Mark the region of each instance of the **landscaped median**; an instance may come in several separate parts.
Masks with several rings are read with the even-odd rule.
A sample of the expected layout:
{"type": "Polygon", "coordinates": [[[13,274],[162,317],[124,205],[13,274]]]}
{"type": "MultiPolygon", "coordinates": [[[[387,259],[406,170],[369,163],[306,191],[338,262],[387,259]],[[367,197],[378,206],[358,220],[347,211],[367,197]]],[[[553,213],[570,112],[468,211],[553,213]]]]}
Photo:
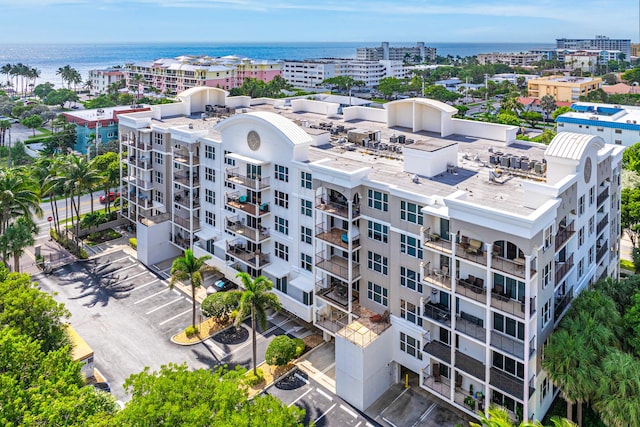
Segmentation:
{"type": "Polygon", "coordinates": [[[210,318],[197,325],[198,333],[188,336],[185,330],[171,337],[171,341],[176,344],[185,346],[197,344],[208,339],[217,333],[232,325],[232,322],[218,322],[215,318],[210,318]]]}

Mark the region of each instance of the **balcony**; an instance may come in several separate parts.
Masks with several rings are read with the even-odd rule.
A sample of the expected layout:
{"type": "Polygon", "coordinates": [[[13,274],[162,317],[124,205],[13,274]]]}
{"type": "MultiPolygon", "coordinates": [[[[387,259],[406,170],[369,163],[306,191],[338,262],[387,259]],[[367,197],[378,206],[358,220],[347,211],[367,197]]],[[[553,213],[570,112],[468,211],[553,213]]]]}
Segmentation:
{"type": "MultiPolygon", "coordinates": [[[[349,250],[349,231],[338,228],[329,228],[322,225],[316,225],[316,237],[321,240],[345,250],[349,250]]],[[[360,247],[360,236],[351,237],[351,245],[354,250],[360,247]]]]}
{"type": "Polygon", "coordinates": [[[490,368],[490,385],[499,389],[504,392],[513,396],[520,400],[524,400],[524,381],[495,368],[490,368]]]}
{"type": "Polygon", "coordinates": [[[597,227],[597,231],[596,235],[600,235],[600,234],[604,229],[607,225],[609,221],[609,218],[608,213],[603,216],[603,218],[598,222],[597,227]]]}
{"type": "Polygon", "coordinates": [[[422,387],[437,393],[442,396],[446,399],[450,399],[450,394],[451,384],[449,379],[438,375],[436,376],[430,375],[424,377],[422,387]]]}
{"type": "Polygon", "coordinates": [[[465,236],[461,236],[461,242],[456,244],[456,256],[462,259],[465,259],[481,265],[486,266],[487,262],[486,252],[483,248],[485,243],[475,239],[469,239],[465,236]]]}
{"type": "Polygon", "coordinates": [[[136,198],[132,198],[132,202],[133,201],[142,208],[145,209],[149,209],[153,207],[153,201],[147,198],[142,197],[138,197],[136,198]]]}
{"type": "Polygon", "coordinates": [[[129,165],[137,167],[144,170],[148,170],[152,169],[152,162],[142,157],[130,156],[129,157],[127,161],[129,165]]]}
{"type": "Polygon", "coordinates": [[[428,249],[431,249],[439,253],[451,254],[452,250],[451,241],[443,239],[437,234],[433,233],[429,233],[428,230],[425,234],[423,246],[428,249]]]}
{"type": "Polygon", "coordinates": [[[573,298],[573,287],[570,287],[564,294],[559,296],[555,298],[554,303],[554,323],[557,322],[564,312],[569,305],[573,298]]]}
{"type": "Polygon", "coordinates": [[[598,247],[597,245],[596,254],[596,263],[600,263],[603,258],[608,251],[609,250],[608,245],[608,241],[605,241],[603,245],[602,245],[598,247]]]}
{"type": "Polygon", "coordinates": [[[427,269],[425,266],[423,269],[423,282],[430,285],[434,285],[450,292],[452,289],[452,279],[445,270],[439,270],[427,269]]]}
{"type": "MultiPolygon", "coordinates": [[[[503,293],[501,288],[493,288],[491,294],[491,306],[494,308],[523,319],[525,318],[525,306],[524,301],[518,301],[513,299],[508,295],[503,293]]],[[[530,297],[530,310],[531,316],[535,311],[535,299],[530,297]]]]}
{"type": "Polygon", "coordinates": [[[174,153],[174,161],[180,163],[181,165],[188,166],[198,166],[200,163],[200,158],[197,156],[191,156],[191,158],[188,154],[174,153]]]}
{"type": "MultiPolygon", "coordinates": [[[[348,292],[348,284],[339,280],[328,277],[317,281],[315,286],[316,296],[326,300],[333,304],[337,304],[347,310],[349,305],[348,292]]],[[[352,291],[352,297],[351,302],[353,303],[358,301],[359,295],[357,291],[352,291]]]]}
{"type": "Polygon", "coordinates": [[[600,207],[605,200],[609,197],[609,187],[606,187],[597,197],[597,207],[600,207]]]}
{"type": "Polygon", "coordinates": [[[192,209],[196,209],[200,207],[200,202],[199,195],[196,195],[192,198],[183,194],[176,194],[174,197],[174,202],[184,208],[192,210],[192,209]]]}
{"type": "Polygon", "coordinates": [[[492,330],[491,333],[491,345],[520,359],[524,359],[524,343],[514,338],[507,335],[504,335],[492,330]]]}
{"type": "Polygon", "coordinates": [[[170,235],[171,242],[183,249],[189,249],[191,244],[190,239],[178,235],[172,235],[174,234],[170,235]]]}
{"type": "Polygon", "coordinates": [[[456,294],[466,296],[466,297],[484,304],[487,300],[486,289],[483,284],[484,280],[480,278],[475,278],[474,276],[470,276],[466,279],[458,279],[456,289],[456,294]]]}
{"type": "Polygon", "coordinates": [[[230,207],[235,209],[239,209],[248,214],[255,217],[262,217],[269,214],[269,203],[253,203],[249,201],[248,197],[244,195],[239,195],[237,192],[229,194],[225,194],[225,204],[230,207]]]}
{"type": "Polygon", "coordinates": [[[125,145],[129,147],[137,148],[138,150],[149,151],[153,148],[152,147],[151,144],[147,144],[142,142],[136,142],[132,140],[125,139],[121,142],[125,145]]]}
{"type": "Polygon", "coordinates": [[[484,320],[462,311],[459,316],[456,316],[456,325],[455,330],[463,333],[482,342],[486,342],[486,330],[483,326],[484,320]]]}
{"type": "Polygon", "coordinates": [[[270,187],[270,177],[258,177],[254,178],[243,175],[238,172],[239,168],[233,168],[235,169],[225,171],[225,179],[229,182],[240,185],[255,191],[259,191],[264,190],[270,187]]]}
{"type": "Polygon", "coordinates": [[[455,355],[455,368],[459,369],[464,372],[482,381],[485,381],[485,367],[484,363],[456,350],[455,355]]]}
{"type": "Polygon", "coordinates": [[[556,251],[560,250],[563,244],[569,240],[575,233],[573,220],[569,225],[564,228],[560,227],[555,237],[555,249],[556,251]]]}
{"type": "Polygon", "coordinates": [[[199,230],[200,228],[200,222],[198,217],[194,217],[193,222],[189,219],[191,218],[186,218],[178,216],[175,216],[173,220],[174,223],[187,230],[192,231],[194,232],[199,230]]]}
{"type": "Polygon", "coordinates": [[[332,255],[324,251],[322,251],[316,254],[315,261],[316,267],[321,269],[348,282],[350,280],[354,280],[360,276],[360,265],[356,262],[352,262],[352,278],[349,277],[349,260],[337,255],[332,255]]]}
{"type": "Polygon", "coordinates": [[[191,188],[195,188],[200,186],[200,182],[199,175],[197,173],[193,175],[193,180],[190,179],[190,173],[176,173],[174,176],[174,182],[178,183],[182,185],[187,186],[191,188]]]}
{"type": "Polygon", "coordinates": [[[564,278],[573,266],[573,253],[565,262],[555,262],[555,284],[559,284],[564,278]]]}
{"type": "Polygon", "coordinates": [[[135,185],[141,189],[142,190],[147,191],[145,190],[150,190],[154,187],[152,181],[144,180],[140,178],[136,178],[135,176],[128,176],[123,178],[124,181],[135,185]]]}
{"type": "Polygon", "coordinates": [[[256,228],[246,225],[244,219],[239,219],[237,215],[226,219],[225,224],[225,229],[234,233],[239,234],[248,239],[255,242],[261,242],[269,238],[270,236],[269,230],[265,227],[260,226],[256,228]]]}
{"type": "Polygon", "coordinates": [[[424,305],[423,317],[433,320],[445,326],[451,327],[450,308],[438,303],[433,303],[429,302],[424,305]]]}
{"type": "Polygon", "coordinates": [[[248,250],[243,242],[239,239],[236,239],[227,243],[227,254],[248,264],[257,269],[263,268],[267,266],[271,263],[270,258],[270,254],[264,254],[257,250],[248,250]]]}
{"type": "MultiPolygon", "coordinates": [[[[526,278],[526,259],[522,258],[517,258],[509,259],[493,255],[492,254],[492,268],[517,277],[524,279],[526,278]]],[[[530,272],[531,276],[536,275],[536,270],[534,269],[535,263],[532,259],[530,267],[530,272]]]]}
{"type": "Polygon", "coordinates": [[[424,345],[423,352],[427,353],[448,364],[452,363],[451,362],[451,347],[448,345],[436,340],[434,340],[424,345]]]}
{"type": "Polygon", "coordinates": [[[352,205],[351,219],[357,219],[360,215],[360,204],[355,205],[345,201],[331,200],[328,201],[320,197],[316,197],[316,209],[320,210],[330,215],[337,216],[342,218],[349,219],[349,206],[352,205]]]}

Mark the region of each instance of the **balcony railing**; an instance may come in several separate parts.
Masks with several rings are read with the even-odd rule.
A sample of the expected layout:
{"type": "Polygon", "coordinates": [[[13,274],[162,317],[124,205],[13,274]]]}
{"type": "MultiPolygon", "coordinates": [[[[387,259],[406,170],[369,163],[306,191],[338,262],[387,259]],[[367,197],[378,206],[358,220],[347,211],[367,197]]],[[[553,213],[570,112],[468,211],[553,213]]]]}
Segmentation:
{"type": "Polygon", "coordinates": [[[451,326],[450,310],[448,307],[438,304],[426,303],[424,307],[423,316],[430,319],[434,320],[439,323],[449,327],[451,326]]]}
{"type": "MultiPolygon", "coordinates": [[[[332,303],[337,304],[345,309],[348,309],[349,302],[348,295],[348,284],[337,279],[327,277],[317,281],[315,286],[316,296],[325,299],[332,303]]],[[[352,290],[352,302],[358,301],[359,293],[352,290]]]]}
{"type": "MultiPolygon", "coordinates": [[[[316,267],[326,271],[347,281],[349,281],[349,263],[348,259],[335,255],[331,255],[324,251],[322,251],[316,254],[315,259],[316,267]]],[[[351,279],[357,279],[360,275],[360,265],[356,262],[352,262],[351,279]]]]}
{"type": "Polygon", "coordinates": [[[135,176],[126,176],[128,177],[124,177],[124,180],[139,187],[140,189],[145,190],[150,190],[154,187],[152,181],[144,180],[140,178],[136,178],[135,176]]]}
{"type": "Polygon", "coordinates": [[[135,166],[144,170],[147,170],[152,169],[152,163],[150,160],[146,159],[138,158],[135,156],[129,156],[127,163],[128,163],[133,166],[135,166]]]}
{"type": "Polygon", "coordinates": [[[439,234],[430,232],[430,228],[423,230],[423,237],[424,241],[423,246],[441,253],[452,254],[452,245],[450,240],[443,239],[439,234]]]}
{"type": "Polygon", "coordinates": [[[174,153],[174,161],[178,162],[182,165],[191,166],[196,166],[200,164],[200,158],[197,156],[191,156],[183,154],[178,153],[174,153]]]}
{"type": "Polygon", "coordinates": [[[532,337],[529,343],[529,357],[532,357],[533,355],[536,351],[536,336],[532,337]]]}
{"type": "Polygon", "coordinates": [[[472,376],[485,382],[485,365],[483,362],[469,356],[463,353],[456,350],[455,357],[455,367],[472,376]]]}
{"type": "Polygon", "coordinates": [[[151,144],[147,144],[142,142],[136,142],[138,143],[128,140],[122,140],[123,144],[132,147],[145,151],[150,151],[152,148],[151,144]]]}
{"type": "Polygon", "coordinates": [[[270,254],[264,254],[259,251],[248,250],[243,242],[238,239],[236,239],[227,243],[227,254],[248,264],[258,269],[265,267],[271,263],[270,258],[270,254]]]}
{"type": "Polygon", "coordinates": [[[573,287],[570,287],[565,293],[565,294],[556,298],[554,302],[554,323],[560,318],[570,303],[573,298],[573,287]]]}
{"type": "Polygon", "coordinates": [[[608,241],[605,241],[603,245],[602,246],[597,248],[596,255],[596,262],[599,263],[608,251],[609,250],[608,245],[608,241]]]}
{"type": "Polygon", "coordinates": [[[434,340],[424,345],[423,351],[449,364],[451,363],[451,347],[448,345],[436,340],[434,340]]]}
{"type": "Polygon", "coordinates": [[[174,177],[174,181],[180,184],[193,188],[199,187],[200,186],[200,182],[199,175],[197,173],[193,175],[193,179],[190,178],[190,174],[188,173],[183,173],[179,174],[175,174],[174,177]]]}
{"type": "Polygon", "coordinates": [[[451,281],[451,277],[442,270],[438,270],[428,269],[425,267],[423,267],[423,282],[424,282],[430,285],[435,285],[439,287],[448,291],[452,291],[451,281]]]}
{"type": "Polygon", "coordinates": [[[464,279],[458,279],[456,289],[456,294],[463,295],[469,298],[479,302],[485,303],[487,297],[485,288],[476,285],[471,283],[464,279]]]}
{"type": "Polygon", "coordinates": [[[609,188],[607,187],[598,195],[597,200],[597,206],[600,207],[600,206],[609,196],[609,188]]]}
{"type": "Polygon", "coordinates": [[[460,315],[456,316],[456,331],[461,332],[483,342],[487,341],[486,340],[486,330],[483,326],[484,321],[481,319],[464,312],[461,312],[460,315]]]}
{"type": "Polygon", "coordinates": [[[574,220],[569,225],[564,228],[559,228],[559,229],[555,237],[555,250],[558,251],[565,242],[569,240],[569,238],[575,234],[574,225],[574,220]]]}
{"type": "Polygon", "coordinates": [[[492,330],[491,333],[491,345],[499,349],[519,358],[520,359],[524,359],[524,343],[514,338],[507,335],[504,335],[492,330]]]}
{"type": "Polygon", "coordinates": [[[555,284],[559,284],[569,271],[570,271],[574,264],[573,261],[573,253],[565,262],[556,262],[555,267],[555,284]]]}
{"type": "Polygon", "coordinates": [[[516,377],[503,372],[495,368],[490,368],[490,384],[495,387],[521,400],[524,398],[524,381],[516,377]]]}
{"type": "MultiPolygon", "coordinates": [[[[492,257],[492,268],[506,273],[515,276],[522,278],[526,278],[526,259],[522,258],[517,258],[509,259],[494,255],[492,257]]],[[[536,260],[532,259],[530,265],[530,272],[531,276],[535,275],[536,271],[534,268],[536,260]]]]}
{"type": "Polygon", "coordinates": [[[266,189],[270,187],[270,177],[249,177],[245,175],[238,173],[238,169],[236,168],[234,169],[225,171],[225,179],[230,182],[246,187],[253,190],[258,190],[258,191],[266,189]]]}
{"type": "Polygon", "coordinates": [[[183,236],[171,234],[170,237],[171,241],[175,244],[184,249],[185,249],[189,248],[191,244],[190,239],[182,237],[183,236]]]}
{"type": "Polygon", "coordinates": [[[270,237],[269,229],[265,227],[260,226],[256,228],[246,225],[243,220],[239,219],[237,215],[226,219],[225,224],[227,230],[239,234],[248,239],[255,242],[262,242],[270,237]]]}
{"type": "Polygon", "coordinates": [[[144,209],[151,209],[149,208],[153,207],[153,201],[147,198],[137,197],[139,198],[135,198],[135,203],[137,204],[144,209]]]}
{"type": "Polygon", "coordinates": [[[316,225],[316,237],[319,239],[346,250],[349,248],[349,240],[351,240],[352,249],[356,249],[360,247],[360,239],[359,235],[354,237],[349,238],[349,232],[350,231],[338,228],[331,228],[320,225],[316,225]]]}
{"type": "Polygon", "coordinates": [[[257,217],[261,217],[270,213],[269,203],[254,203],[250,202],[247,196],[234,192],[230,194],[225,194],[225,203],[230,207],[235,209],[239,209],[247,213],[252,216],[257,217]]]}
{"type": "Polygon", "coordinates": [[[450,399],[450,391],[451,385],[450,380],[446,378],[439,375],[435,378],[432,374],[424,377],[422,387],[437,393],[441,395],[446,399],[450,399]]]}
{"type": "MultiPolygon", "coordinates": [[[[510,296],[500,292],[495,287],[491,293],[491,306],[495,308],[523,319],[525,318],[525,305],[524,301],[518,301],[511,298],[510,296]]],[[[530,300],[530,314],[532,315],[536,312],[535,303],[535,298],[531,297],[530,300]]]]}
{"type": "Polygon", "coordinates": [[[473,246],[469,243],[456,243],[456,255],[460,258],[464,259],[486,266],[487,264],[487,260],[486,251],[483,250],[484,244],[483,242],[479,242],[480,246],[473,246]]]}
{"type": "Polygon", "coordinates": [[[609,221],[609,217],[608,214],[609,213],[605,214],[603,218],[598,222],[597,227],[597,234],[595,235],[599,235],[604,229],[607,225],[609,221]]]}
{"type": "MultiPolygon", "coordinates": [[[[326,200],[322,197],[316,197],[316,209],[320,210],[324,212],[335,216],[339,216],[343,218],[349,218],[349,202],[342,202],[326,200]]],[[[360,216],[360,204],[351,204],[352,208],[351,219],[354,219],[360,216]]]]}
{"type": "Polygon", "coordinates": [[[194,231],[196,231],[200,229],[200,222],[199,217],[194,217],[192,222],[189,218],[180,217],[176,215],[173,220],[176,224],[187,230],[194,231]]]}
{"type": "Polygon", "coordinates": [[[192,198],[188,196],[178,194],[174,196],[174,202],[187,209],[196,209],[200,207],[200,200],[198,195],[196,195],[192,198]]]}

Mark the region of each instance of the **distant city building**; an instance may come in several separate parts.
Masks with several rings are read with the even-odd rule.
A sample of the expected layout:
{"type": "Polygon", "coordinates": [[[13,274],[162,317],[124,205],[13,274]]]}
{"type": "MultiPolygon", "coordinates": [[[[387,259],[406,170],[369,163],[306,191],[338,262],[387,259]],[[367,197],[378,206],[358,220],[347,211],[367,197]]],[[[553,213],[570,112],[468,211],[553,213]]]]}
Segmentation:
{"type": "Polygon", "coordinates": [[[580,96],[585,96],[590,92],[597,90],[602,87],[602,79],[595,77],[574,77],[559,75],[543,77],[528,80],[528,96],[535,98],[541,98],[546,95],[550,95],[554,97],[556,101],[569,102],[573,102],[578,101],[580,96]]]}
{"type": "Polygon", "coordinates": [[[583,72],[594,73],[596,72],[596,69],[599,63],[599,57],[598,53],[591,51],[577,51],[565,54],[564,59],[565,68],[569,70],[578,70],[583,72]]]}
{"type": "Polygon", "coordinates": [[[125,80],[126,70],[119,68],[110,68],[106,69],[100,69],[90,70],[89,73],[90,88],[89,92],[93,95],[97,95],[102,93],[106,93],[110,85],[120,82],[121,80],[125,80]]]}
{"type": "Polygon", "coordinates": [[[599,35],[592,39],[568,39],[566,38],[556,39],[556,45],[557,49],[591,50],[619,50],[625,55],[624,59],[629,60],[631,53],[631,39],[611,39],[608,37],[599,35]]]}
{"type": "Polygon", "coordinates": [[[538,75],[528,74],[504,73],[500,73],[492,76],[487,79],[497,83],[504,81],[508,81],[516,86],[518,83],[518,79],[523,77],[525,83],[532,79],[538,78],[538,75]]]}
{"type": "Polygon", "coordinates": [[[282,75],[284,79],[295,87],[306,88],[315,88],[321,85],[325,79],[338,76],[348,76],[365,83],[366,87],[372,88],[378,86],[380,80],[385,77],[405,78],[406,74],[402,61],[382,60],[366,60],[330,58],[289,61],[284,61],[282,75]]]}
{"type": "Polygon", "coordinates": [[[109,141],[118,140],[118,117],[120,114],[144,111],[149,111],[150,107],[143,105],[136,105],[132,106],[120,106],[86,110],[80,110],[61,113],[68,122],[76,125],[76,142],[73,148],[76,151],[86,155],[88,149],[95,156],[95,149],[99,144],[106,145],[109,141]],[[93,146],[89,147],[90,142],[93,146]]]}
{"type": "Polygon", "coordinates": [[[636,57],[640,56],[640,43],[632,43],[631,46],[631,55],[632,57],[636,57]]]}
{"type": "Polygon", "coordinates": [[[561,115],[556,119],[558,131],[579,133],[598,136],[603,139],[606,143],[619,145],[630,146],[640,142],[640,107],[634,106],[578,102],[571,105],[572,111],[561,115]]]}
{"type": "Polygon", "coordinates": [[[418,63],[428,61],[435,61],[437,53],[436,48],[426,47],[424,42],[418,42],[415,47],[390,47],[388,42],[382,42],[381,46],[377,47],[373,47],[357,48],[356,57],[360,60],[367,60],[372,61],[381,60],[404,61],[410,63],[418,63]]]}
{"type": "MultiPolygon", "coordinates": [[[[591,63],[597,66],[597,65],[606,66],[609,61],[616,61],[620,60],[622,53],[620,50],[603,50],[593,49],[589,50],[563,49],[558,49],[556,52],[557,59],[562,62],[570,69],[571,65],[579,61],[583,61],[587,64],[591,63]]],[[[588,68],[588,64],[584,66],[588,68]]]]}
{"type": "Polygon", "coordinates": [[[138,74],[145,78],[145,86],[152,87],[161,92],[175,94],[190,88],[200,86],[216,87],[227,90],[241,86],[246,78],[253,78],[267,82],[272,80],[276,76],[282,74],[282,65],[281,61],[259,60],[235,56],[216,57],[200,56],[182,56],[175,58],[163,58],[152,61],[126,64],[126,77],[128,86],[133,75],[138,74]]]}
{"type": "Polygon", "coordinates": [[[481,65],[490,64],[502,63],[513,67],[517,66],[521,67],[532,66],[543,59],[543,55],[529,52],[513,53],[507,53],[493,52],[495,53],[479,54],[477,56],[478,61],[481,65]]]}

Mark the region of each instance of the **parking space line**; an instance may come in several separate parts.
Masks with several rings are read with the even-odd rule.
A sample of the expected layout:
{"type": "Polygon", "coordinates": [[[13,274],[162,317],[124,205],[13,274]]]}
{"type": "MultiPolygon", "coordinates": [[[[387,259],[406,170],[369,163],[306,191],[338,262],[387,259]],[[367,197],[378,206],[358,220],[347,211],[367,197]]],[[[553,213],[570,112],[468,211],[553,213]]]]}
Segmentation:
{"type": "Polygon", "coordinates": [[[147,286],[159,281],[161,279],[154,279],[152,281],[135,288],[130,291],[133,291],[138,290],[146,287],[147,286]]]}
{"type": "Polygon", "coordinates": [[[433,403],[421,416],[413,425],[412,427],[415,427],[425,419],[431,412],[436,409],[437,405],[436,403],[433,403]]]}
{"type": "Polygon", "coordinates": [[[112,260],[102,265],[109,265],[116,262],[126,259],[128,259],[136,264],[135,261],[131,259],[131,257],[127,255],[127,256],[122,257],[114,260],[112,260]]]}
{"type": "Polygon", "coordinates": [[[158,324],[161,326],[181,316],[192,312],[192,309],[189,309],[182,313],[176,315],[158,324]]]}
{"type": "Polygon", "coordinates": [[[342,404],[340,404],[340,408],[344,411],[351,415],[353,418],[357,418],[358,416],[356,413],[342,404]]]}
{"type": "Polygon", "coordinates": [[[324,396],[326,398],[331,401],[333,401],[333,397],[332,397],[325,392],[320,389],[321,388],[316,387],[316,391],[320,394],[324,396]]]}
{"type": "Polygon", "coordinates": [[[174,300],[155,308],[151,310],[144,314],[148,315],[152,313],[168,306],[183,299],[183,297],[181,297],[174,300]]]}
{"type": "Polygon", "coordinates": [[[131,268],[138,267],[138,265],[136,264],[132,264],[132,265],[121,268],[117,270],[118,273],[122,271],[127,270],[131,268]]]}
{"type": "Polygon", "coordinates": [[[380,412],[380,416],[382,416],[386,410],[390,407],[404,394],[411,389],[409,388],[405,388],[391,403],[380,412]]]}
{"type": "Polygon", "coordinates": [[[297,398],[291,403],[290,402],[289,406],[292,406],[304,397],[314,389],[312,389],[310,388],[297,398]]]}
{"type": "Polygon", "coordinates": [[[169,290],[168,288],[151,295],[150,295],[135,302],[134,301],[134,305],[136,305],[147,300],[163,293],[168,291],[169,290]]]}
{"type": "MultiPolygon", "coordinates": [[[[146,273],[146,271],[142,271],[141,273],[133,275],[134,276],[129,276],[115,283],[115,284],[119,284],[126,281],[140,276],[146,273]]],[[[121,271],[120,269],[119,271],[121,271]]]]}
{"type": "MultiPolygon", "coordinates": [[[[287,319],[280,323],[274,326],[259,334],[258,334],[257,338],[258,340],[263,339],[263,340],[268,339],[264,337],[264,335],[269,333],[278,328],[279,328],[286,323],[290,321],[292,321],[292,319],[287,317],[287,319]]],[[[233,354],[241,350],[250,345],[251,345],[251,341],[249,341],[234,349],[234,350],[227,354],[233,354]]],[[[191,299],[188,299],[189,302],[191,302],[191,299]]]]}
{"type": "Polygon", "coordinates": [[[315,420],[316,423],[326,415],[336,406],[337,406],[337,403],[334,403],[332,406],[315,420]]]}

